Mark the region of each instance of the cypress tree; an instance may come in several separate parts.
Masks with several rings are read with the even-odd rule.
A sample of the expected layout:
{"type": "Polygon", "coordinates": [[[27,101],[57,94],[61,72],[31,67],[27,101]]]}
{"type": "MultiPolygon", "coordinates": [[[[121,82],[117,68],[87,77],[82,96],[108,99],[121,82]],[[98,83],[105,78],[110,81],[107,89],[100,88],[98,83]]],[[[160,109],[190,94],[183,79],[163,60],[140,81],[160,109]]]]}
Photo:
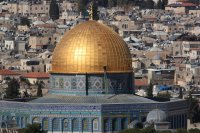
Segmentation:
{"type": "Polygon", "coordinates": [[[59,8],[57,3],[56,0],[51,0],[49,12],[49,15],[52,20],[56,20],[59,19],[59,8]]]}
{"type": "Polygon", "coordinates": [[[42,92],[43,84],[41,80],[38,84],[37,95],[38,97],[42,97],[43,96],[42,92]]]}
{"type": "Polygon", "coordinates": [[[6,98],[13,99],[13,98],[17,98],[19,95],[19,89],[20,87],[19,82],[15,79],[10,79],[12,80],[8,81],[7,85],[9,86],[6,88],[6,98]]]}
{"type": "Polygon", "coordinates": [[[153,85],[150,81],[149,89],[148,87],[147,93],[147,97],[152,98],[153,96],[153,85]]]}
{"type": "Polygon", "coordinates": [[[157,9],[162,9],[162,1],[160,0],[157,2],[157,9]]]}

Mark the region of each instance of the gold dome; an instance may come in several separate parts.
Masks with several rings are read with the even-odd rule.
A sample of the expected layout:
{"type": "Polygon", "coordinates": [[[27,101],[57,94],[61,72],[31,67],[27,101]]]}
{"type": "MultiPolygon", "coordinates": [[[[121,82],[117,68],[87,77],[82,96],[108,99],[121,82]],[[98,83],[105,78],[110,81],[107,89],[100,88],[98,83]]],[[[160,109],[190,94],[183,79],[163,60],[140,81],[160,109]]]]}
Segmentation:
{"type": "Polygon", "coordinates": [[[78,25],[64,35],[60,42],[56,47],[53,54],[52,61],[52,73],[61,73],[65,74],[66,73],[104,73],[104,66],[106,66],[106,71],[111,73],[126,72],[132,72],[131,61],[131,56],[129,50],[127,46],[121,37],[116,33],[106,26],[95,21],[91,20],[78,25]]]}

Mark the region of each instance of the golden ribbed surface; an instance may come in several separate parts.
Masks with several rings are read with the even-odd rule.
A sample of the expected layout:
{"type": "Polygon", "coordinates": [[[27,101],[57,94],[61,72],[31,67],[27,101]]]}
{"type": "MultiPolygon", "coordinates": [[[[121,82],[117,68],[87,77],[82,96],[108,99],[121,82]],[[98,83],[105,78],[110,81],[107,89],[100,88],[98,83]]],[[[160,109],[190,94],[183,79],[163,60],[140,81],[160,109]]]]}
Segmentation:
{"type": "Polygon", "coordinates": [[[107,72],[128,72],[132,71],[131,62],[131,56],[129,50],[127,46],[121,37],[116,33],[106,26],[95,21],[88,21],[78,25],[64,35],[60,42],[56,47],[53,54],[52,63],[52,73],[103,73],[104,71],[103,66],[106,66],[107,72]]]}

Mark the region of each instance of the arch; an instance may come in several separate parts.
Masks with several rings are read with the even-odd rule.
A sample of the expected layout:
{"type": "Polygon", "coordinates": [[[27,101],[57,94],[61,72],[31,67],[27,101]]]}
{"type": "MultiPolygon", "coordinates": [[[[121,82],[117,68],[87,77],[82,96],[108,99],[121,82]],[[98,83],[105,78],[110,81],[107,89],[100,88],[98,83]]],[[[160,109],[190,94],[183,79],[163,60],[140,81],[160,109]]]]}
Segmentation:
{"type": "Polygon", "coordinates": [[[54,118],[52,121],[52,130],[55,131],[56,131],[60,130],[60,119],[58,118],[54,118]]]}
{"type": "Polygon", "coordinates": [[[72,131],[79,131],[79,122],[77,118],[76,118],[72,120],[72,131]]]}
{"type": "Polygon", "coordinates": [[[25,126],[27,126],[29,122],[29,118],[27,117],[25,117],[25,126]]]}
{"type": "Polygon", "coordinates": [[[104,132],[109,131],[109,120],[108,119],[104,119],[104,131],[106,131],[104,132]]]}
{"type": "Polygon", "coordinates": [[[25,121],[25,117],[22,117],[21,120],[21,127],[24,128],[26,126],[25,121]]]}
{"type": "Polygon", "coordinates": [[[92,124],[92,129],[93,131],[98,130],[99,127],[99,123],[98,118],[94,118],[96,119],[93,119],[92,124]]]}
{"type": "Polygon", "coordinates": [[[67,130],[69,127],[68,123],[69,125],[69,120],[65,118],[66,119],[63,119],[62,123],[62,127],[63,131],[67,131],[67,130]]]}
{"type": "Polygon", "coordinates": [[[49,129],[49,122],[48,118],[44,118],[42,121],[42,129],[46,131],[49,129]]]}
{"type": "Polygon", "coordinates": [[[39,117],[35,117],[32,119],[32,123],[40,123],[40,118],[39,117]]]}
{"type": "Polygon", "coordinates": [[[4,122],[2,122],[1,127],[2,128],[7,128],[7,124],[4,122]]]}
{"type": "Polygon", "coordinates": [[[118,122],[117,118],[114,118],[112,121],[112,131],[117,131],[118,129],[118,122]]]}
{"type": "Polygon", "coordinates": [[[122,118],[121,121],[121,130],[127,129],[127,119],[126,118],[122,118]]]}
{"type": "Polygon", "coordinates": [[[85,117],[82,121],[82,131],[88,131],[89,129],[89,122],[85,117]]]}

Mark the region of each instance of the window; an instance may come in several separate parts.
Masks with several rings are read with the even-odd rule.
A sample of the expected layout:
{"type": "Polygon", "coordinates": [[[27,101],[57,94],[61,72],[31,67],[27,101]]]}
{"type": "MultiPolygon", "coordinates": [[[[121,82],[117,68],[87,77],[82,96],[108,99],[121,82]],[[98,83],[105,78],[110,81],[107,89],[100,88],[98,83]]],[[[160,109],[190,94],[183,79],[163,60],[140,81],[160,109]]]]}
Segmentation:
{"type": "Polygon", "coordinates": [[[21,119],[21,125],[23,129],[26,125],[25,118],[23,116],[21,119]]]}
{"type": "Polygon", "coordinates": [[[112,131],[117,131],[118,123],[117,119],[113,119],[112,122],[112,131]]]}
{"type": "Polygon", "coordinates": [[[106,119],[104,121],[104,131],[109,131],[109,121],[110,120],[106,119]]]}
{"type": "Polygon", "coordinates": [[[65,132],[68,128],[68,121],[69,120],[65,119],[63,121],[63,129],[65,132]]]}
{"type": "Polygon", "coordinates": [[[44,130],[48,130],[49,126],[49,123],[48,118],[44,118],[42,122],[42,129],[44,130]]]}
{"type": "Polygon", "coordinates": [[[89,130],[88,125],[89,127],[88,120],[87,119],[83,119],[82,123],[82,127],[83,131],[88,131],[89,130]]]}
{"type": "Polygon", "coordinates": [[[121,123],[121,130],[123,130],[127,128],[126,119],[127,118],[122,118],[121,123]]]}
{"type": "Polygon", "coordinates": [[[72,130],[74,131],[78,131],[79,129],[79,124],[78,119],[73,119],[72,122],[72,130]]]}
{"type": "Polygon", "coordinates": [[[53,131],[58,131],[60,128],[60,120],[58,118],[54,118],[56,119],[53,119],[52,124],[53,131]]]}
{"type": "Polygon", "coordinates": [[[93,130],[98,130],[98,119],[94,119],[93,122],[93,130]]]}

